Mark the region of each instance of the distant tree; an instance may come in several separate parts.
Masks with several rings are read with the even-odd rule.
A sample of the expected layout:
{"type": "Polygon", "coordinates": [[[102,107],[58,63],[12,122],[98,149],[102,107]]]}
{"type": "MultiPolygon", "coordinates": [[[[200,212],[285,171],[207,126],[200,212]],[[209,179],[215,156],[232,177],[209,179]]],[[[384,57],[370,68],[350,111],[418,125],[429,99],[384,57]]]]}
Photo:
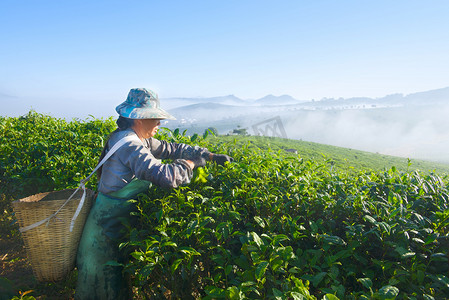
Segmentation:
{"type": "Polygon", "coordinates": [[[235,129],[233,130],[233,134],[244,135],[244,136],[248,135],[247,129],[246,128],[242,128],[240,129],[235,129]]]}

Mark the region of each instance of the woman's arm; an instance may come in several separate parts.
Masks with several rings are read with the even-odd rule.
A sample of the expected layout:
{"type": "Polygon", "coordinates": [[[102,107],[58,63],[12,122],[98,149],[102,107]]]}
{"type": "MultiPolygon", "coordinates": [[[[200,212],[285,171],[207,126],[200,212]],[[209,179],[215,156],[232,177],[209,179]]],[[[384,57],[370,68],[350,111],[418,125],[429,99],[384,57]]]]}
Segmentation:
{"type": "Polygon", "coordinates": [[[166,141],[162,141],[152,138],[148,140],[149,146],[151,151],[155,158],[162,159],[189,159],[191,160],[201,156],[208,160],[212,160],[212,153],[208,151],[208,149],[195,146],[191,146],[186,144],[180,143],[169,143],[166,141]]]}
{"type": "Polygon", "coordinates": [[[189,160],[181,158],[174,159],[173,163],[167,164],[163,164],[159,159],[155,157],[152,151],[141,144],[132,142],[119,153],[121,162],[130,169],[133,174],[139,179],[148,180],[159,186],[166,187],[175,188],[181,185],[189,183],[193,173],[193,169],[197,166],[194,159],[189,160]]]}

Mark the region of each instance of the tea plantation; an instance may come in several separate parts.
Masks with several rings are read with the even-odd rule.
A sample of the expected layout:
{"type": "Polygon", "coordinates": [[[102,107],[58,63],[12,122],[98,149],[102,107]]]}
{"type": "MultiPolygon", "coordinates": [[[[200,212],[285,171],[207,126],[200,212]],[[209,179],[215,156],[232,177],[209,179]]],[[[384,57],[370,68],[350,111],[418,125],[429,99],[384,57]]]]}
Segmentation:
{"type": "MultiPolygon", "coordinates": [[[[449,294],[449,203],[447,166],[390,157],[304,142],[261,137],[207,136],[186,136],[179,131],[162,130],[157,138],[207,147],[211,151],[231,155],[236,161],[223,167],[211,163],[196,172],[190,185],[171,190],[153,186],[137,199],[139,224],[129,228],[129,240],[120,247],[131,254],[124,271],[131,275],[136,299],[446,299],[449,294]],[[288,152],[284,149],[296,149],[298,154],[288,152]]],[[[93,119],[66,121],[32,112],[20,118],[0,118],[0,181],[1,237],[15,240],[19,238],[9,203],[13,200],[40,192],[75,187],[94,167],[108,133],[115,128],[114,121],[93,119]]],[[[21,287],[35,290],[26,296],[37,297],[45,293],[37,287],[21,287]]],[[[95,189],[94,177],[88,185],[95,189]]],[[[8,278],[0,278],[0,282],[7,282],[8,278]]]]}

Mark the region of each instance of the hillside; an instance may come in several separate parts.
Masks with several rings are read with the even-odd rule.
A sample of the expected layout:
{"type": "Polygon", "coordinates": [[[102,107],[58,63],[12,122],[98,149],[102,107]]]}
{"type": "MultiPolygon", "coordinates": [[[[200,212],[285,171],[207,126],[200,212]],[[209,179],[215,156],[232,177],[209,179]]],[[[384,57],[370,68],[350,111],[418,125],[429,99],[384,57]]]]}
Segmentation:
{"type": "Polygon", "coordinates": [[[304,141],[274,137],[241,136],[235,135],[225,135],[217,137],[215,142],[219,143],[226,142],[235,142],[237,146],[249,143],[261,149],[269,149],[283,151],[290,149],[296,150],[298,154],[290,154],[288,155],[298,156],[306,160],[320,161],[325,161],[342,171],[358,172],[365,170],[373,170],[378,171],[388,169],[394,167],[402,171],[409,171],[418,170],[427,173],[434,172],[444,176],[449,174],[449,164],[423,160],[403,158],[364,151],[304,141]]]}

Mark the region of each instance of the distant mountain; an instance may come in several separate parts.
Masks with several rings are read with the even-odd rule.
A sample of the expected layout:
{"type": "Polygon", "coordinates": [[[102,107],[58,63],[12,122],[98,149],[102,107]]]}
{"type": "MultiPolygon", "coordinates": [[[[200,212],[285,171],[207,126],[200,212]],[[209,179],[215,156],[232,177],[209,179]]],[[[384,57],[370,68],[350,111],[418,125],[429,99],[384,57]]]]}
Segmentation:
{"type": "Polygon", "coordinates": [[[179,122],[183,119],[195,120],[198,121],[216,119],[214,120],[233,117],[245,114],[246,110],[242,110],[242,107],[240,106],[227,105],[218,103],[198,103],[169,110],[170,113],[174,115],[179,122]]]}
{"type": "Polygon", "coordinates": [[[262,105],[269,105],[273,106],[274,105],[284,105],[297,104],[301,102],[288,95],[275,96],[270,94],[266,96],[255,101],[255,103],[262,105]]]}
{"type": "Polygon", "coordinates": [[[204,103],[213,103],[227,105],[234,105],[239,106],[246,105],[250,105],[252,104],[248,101],[243,100],[233,95],[226,95],[228,96],[208,97],[195,97],[189,98],[185,97],[175,98],[177,97],[171,98],[165,98],[161,99],[161,104],[164,108],[168,109],[172,109],[178,107],[204,103]]]}
{"type": "Polygon", "coordinates": [[[198,102],[207,103],[214,103],[230,105],[239,105],[248,104],[248,102],[241,99],[233,95],[226,95],[228,96],[223,96],[207,98],[198,98],[196,99],[200,101],[198,102]]]}
{"type": "MultiPolygon", "coordinates": [[[[240,114],[243,106],[248,113],[255,111],[254,107],[274,107],[286,109],[356,109],[382,107],[422,106],[433,105],[444,105],[449,104],[449,87],[439,89],[415,93],[407,95],[401,94],[394,94],[379,98],[360,97],[346,98],[324,98],[319,101],[310,101],[298,100],[289,95],[275,96],[271,94],[256,100],[244,100],[232,95],[204,98],[173,98],[161,99],[162,106],[169,110],[177,108],[190,109],[193,107],[184,108],[187,106],[198,104],[208,104],[208,103],[232,106],[236,106],[235,110],[240,114]]],[[[200,108],[197,105],[195,109],[200,108]]]]}
{"type": "Polygon", "coordinates": [[[243,118],[274,114],[291,113],[307,110],[328,110],[332,111],[351,110],[360,110],[386,108],[394,108],[407,107],[419,109],[423,106],[430,108],[445,107],[449,107],[449,87],[440,89],[406,95],[400,94],[394,94],[379,98],[358,97],[350,98],[325,98],[319,101],[300,101],[288,95],[277,96],[269,95],[253,101],[247,100],[243,100],[233,95],[219,97],[203,98],[174,98],[161,100],[162,106],[166,108],[179,119],[189,120],[194,123],[204,121],[213,122],[233,118],[243,118]],[[175,100],[177,105],[170,106],[175,100]]]}
{"type": "Polygon", "coordinates": [[[436,104],[440,103],[441,104],[449,104],[449,87],[444,88],[410,94],[404,97],[408,105],[409,104],[414,104],[423,105],[436,104]]]}
{"type": "Polygon", "coordinates": [[[177,97],[169,98],[165,98],[161,99],[161,105],[167,109],[174,109],[180,107],[187,106],[195,104],[201,104],[212,103],[224,105],[239,106],[268,106],[291,105],[303,103],[308,101],[301,101],[293,98],[292,96],[288,95],[275,96],[270,94],[262,98],[255,100],[246,100],[239,98],[234,95],[221,96],[215,97],[195,97],[189,98],[185,97],[175,98],[177,97]]]}
{"type": "Polygon", "coordinates": [[[347,98],[340,98],[336,99],[332,98],[325,98],[319,101],[304,102],[299,105],[303,107],[314,107],[318,108],[322,107],[339,108],[361,108],[365,105],[365,108],[382,107],[395,107],[416,106],[449,105],[449,87],[445,88],[439,89],[415,93],[407,95],[401,94],[400,93],[388,95],[380,98],[359,97],[347,98]]]}

